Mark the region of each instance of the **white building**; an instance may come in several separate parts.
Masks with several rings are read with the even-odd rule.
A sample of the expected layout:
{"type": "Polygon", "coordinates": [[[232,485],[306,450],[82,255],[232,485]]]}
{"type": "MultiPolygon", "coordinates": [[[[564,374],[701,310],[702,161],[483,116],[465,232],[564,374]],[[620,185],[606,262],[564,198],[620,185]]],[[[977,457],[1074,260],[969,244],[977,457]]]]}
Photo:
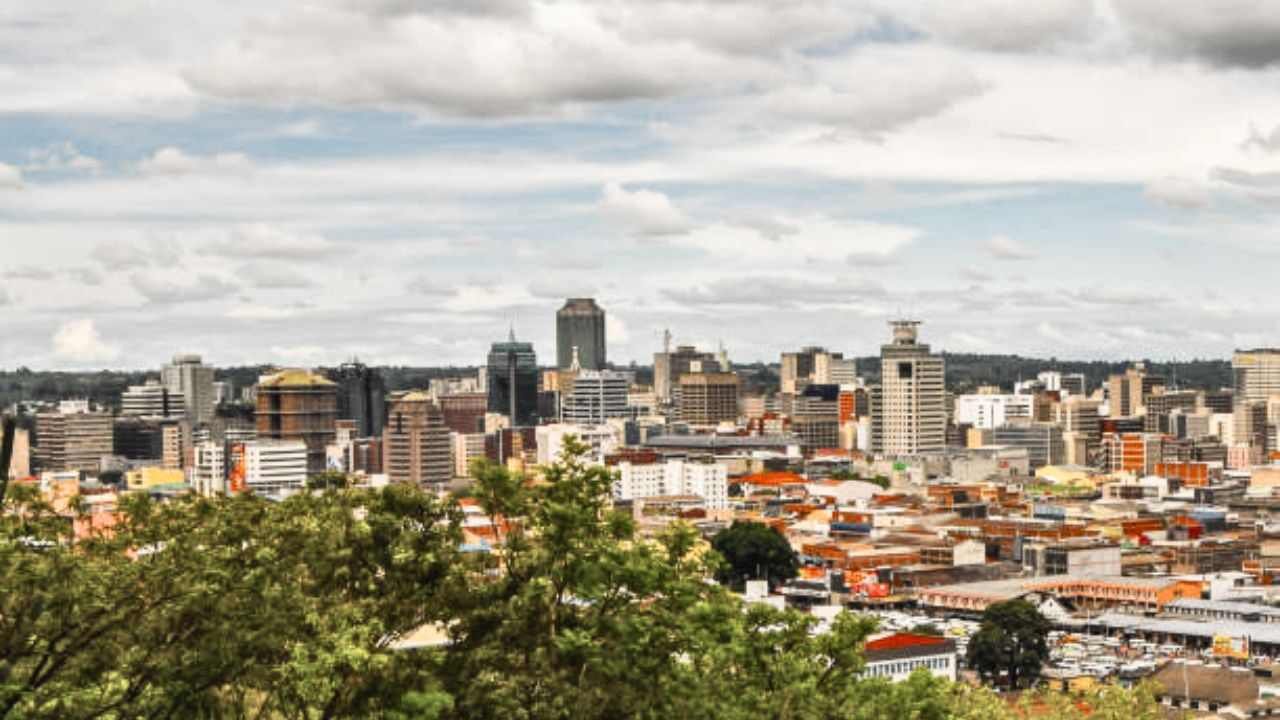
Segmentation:
{"type": "Polygon", "coordinates": [[[643,463],[624,461],[615,466],[619,477],[614,482],[613,497],[618,500],[630,500],[657,497],[688,495],[703,498],[707,510],[728,509],[728,476],[727,467],[711,459],[672,459],[662,462],[643,463]]]}
{"type": "Polygon", "coordinates": [[[562,414],[563,422],[581,425],[599,425],[611,418],[628,417],[628,394],[630,383],[628,376],[622,373],[606,370],[582,370],[574,378],[571,392],[564,399],[562,414]]]}
{"type": "Polygon", "coordinates": [[[246,489],[257,494],[270,495],[280,495],[302,490],[306,488],[308,448],[303,441],[271,440],[259,440],[243,444],[243,460],[244,482],[246,489]]]}
{"type": "Polygon", "coordinates": [[[155,380],[150,380],[142,385],[129,386],[121,395],[121,415],[128,416],[156,418],[165,418],[182,417],[186,414],[185,399],[181,392],[177,392],[155,380]]]}
{"type": "Polygon", "coordinates": [[[1030,395],[1002,394],[998,395],[976,394],[967,394],[956,397],[955,414],[956,424],[968,424],[977,429],[993,429],[1006,424],[1013,418],[1031,419],[1033,411],[1034,397],[1030,395]]]}
{"type": "Polygon", "coordinates": [[[881,385],[872,391],[872,451],[881,456],[894,457],[939,454],[945,451],[947,418],[944,359],[939,355],[931,354],[929,346],[918,342],[918,322],[903,320],[890,323],[893,329],[892,342],[881,347],[881,385]]]}
{"type": "Polygon", "coordinates": [[[212,441],[198,442],[194,447],[194,465],[190,471],[189,482],[198,494],[208,496],[225,493],[227,476],[226,455],[226,447],[224,443],[212,441]]]}
{"type": "Polygon", "coordinates": [[[558,460],[563,450],[566,438],[571,435],[587,445],[591,449],[587,460],[601,464],[605,455],[613,452],[624,443],[624,438],[617,427],[608,425],[588,426],[560,423],[549,425],[544,425],[536,427],[537,459],[538,464],[550,464],[558,460]]]}
{"type": "Polygon", "coordinates": [[[907,633],[896,633],[872,638],[866,642],[864,651],[865,667],[863,675],[867,677],[884,678],[892,682],[899,682],[905,680],[918,669],[924,668],[936,677],[955,682],[957,675],[957,650],[955,641],[947,638],[907,633]]]}
{"type": "Polygon", "coordinates": [[[451,433],[452,458],[454,465],[454,476],[458,478],[466,478],[470,477],[471,464],[475,461],[485,457],[485,442],[486,436],[482,433],[451,433]]]}

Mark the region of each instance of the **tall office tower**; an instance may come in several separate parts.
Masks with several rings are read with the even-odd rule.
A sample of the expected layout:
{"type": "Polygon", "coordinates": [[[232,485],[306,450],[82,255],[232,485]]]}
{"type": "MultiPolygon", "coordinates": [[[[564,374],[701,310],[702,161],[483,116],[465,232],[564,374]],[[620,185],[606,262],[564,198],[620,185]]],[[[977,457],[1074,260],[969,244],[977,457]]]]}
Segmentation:
{"type": "Polygon", "coordinates": [[[110,413],[96,412],[78,412],[74,413],[46,412],[36,415],[36,457],[41,471],[80,471],[95,473],[100,470],[102,458],[113,454],[113,418],[110,413]]]}
{"type": "Polygon", "coordinates": [[[873,445],[880,454],[891,456],[917,455],[944,452],[946,445],[947,416],[944,361],[941,356],[930,354],[930,346],[917,342],[919,321],[900,320],[889,323],[893,329],[892,342],[881,348],[881,383],[877,399],[873,396],[873,428],[879,431],[873,436],[873,445]]]}
{"type": "Polygon", "coordinates": [[[1179,409],[1189,412],[1194,410],[1199,403],[1199,393],[1194,391],[1172,391],[1156,393],[1148,397],[1145,402],[1146,408],[1144,432],[1171,434],[1169,423],[1169,416],[1172,411],[1179,409]]]}
{"type": "Polygon", "coordinates": [[[727,372],[731,369],[724,367],[719,357],[713,353],[699,351],[693,346],[679,346],[674,350],[654,354],[654,390],[660,402],[671,402],[675,399],[673,395],[678,388],[681,376],[690,373],[727,372]]]}
{"type": "Polygon", "coordinates": [[[392,396],[389,406],[388,421],[383,433],[383,468],[391,481],[422,486],[438,486],[449,482],[453,475],[450,434],[439,406],[422,390],[392,396]]]}
{"type": "Polygon", "coordinates": [[[839,384],[809,384],[803,388],[794,400],[791,422],[792,431],[800,438],[801,444],[806,450],[840,448],[839,437],[841,418],[841,393],[839,384]]]}
{"type": "Polygon", "coordinates": [[[380,373],[354,360],[330,371],[327,377],[337,384],[337,418],[355,421],[355,437],[376,437],[381,435],[386,416],[386,385],[380,373]]]}
{"type": "Polygon", "coordinates": [[[607,419],[628,417],[628,393],[630,384],[627,375],[619,372],[582,370],[574,380],[571,392],[566,396],[563,405],[562,422],[581,425],[593,425],[604,424],[607,419]]]}
{"type": "Polygon", "coordinates": [[[816,346],[803,347],[799,352],[785,352],[781,354],[780,373],[780,393],[794,394],[803,385],[813,381],[818,356],[826,356],[827,352],[824,348],[816,346]]]}
{"type": "Polygon", "coordinates": [[[738,397],[739,383],[738,376],[733,373],[715,372],[717,373],[686,373],[679,377],[679,416],[682,421],[690,424],[707,426],[729,421],[736,421],[738,417],[738,397]]]}
{"type": "Polygon", "coordinates": [[[851,388],[857,386],[859,380],[857,373],[856,360],[852,358],[845,358],[839,353],[832,353],[819,358],[814,375],[814,382],[820,384],[831,384],[851,388]]]}
{"type": "Polygon", "coordinates": [[[1064,433],[1071,433],[1085,438],[1091,451],[1096,449],[1101,438],[1101,433],[1098,401],[1086,399],[1082,396],[1071,395],[1057,406],[1055,420],[1062,428],[1064,433]]]}
{"type": "Polygon", "coordinates": [[[506,414],[514,426],[537,425],[538,389],[538,369],[536,355],[531,343],[517,342],[513,330],[507,342],[494,343],[491,347],[487,366],[488,408],[490,412],[506,414]]]}
{"type": "Polygon", "coordinates": [[[172,393],[180,393],[184,399],[187,417],[195,424],[205,423],[213,418],[216,405],[214,398],[214,369],[203,364],[201,356],[193,354],[180,354],[173,357],[173,362],[162,369],[162,382],[172,393]]]}
{"type": "Polygon", "coordinates": [[[186,413],[185,399],[181,392],[175,391],[156,380],[148,380],[145,384],[128,387],[121,395],[121,415],[135,417],[162,418],[183,417],[186,413]]]}
{"type": "Polygon", "coordinates": [[[583,370],[600,370],[605,368],[607,360],[606,337],[606,313],[592,298],[570,298],[556,314],[557,368],[567,369],[572,363],[574,348],[577,348],[579,364],[583,370]]]}
{"type": "Polygon", "coordinates": [[[258,438],[276,440],[302,440],[307,446],[307,471],[314,474],[326,470],[326,449],[336,438],[335,424],[337,417],[337,387],[335,383],[319,374],[304,369],[286,369],[261,377],[256,387],[256,421],[258,438]]]}
{"type": "Polygon", "coordinates": [[[1259,417],[1265,418],[1265,409],[1259,413],[1257,406],[1265,407],[1271,397],[1280,395],[1280,348],[1262,348],[1250,350],[1238,350],[1233,354],[1234,393],[1233,400],[1235,445],[1266,446],[1266,421],[1259,422],[1259,417]]]}
{"type": "Polygon", "coordinates": [[[131,460],[160,460],[163,456],[163,428],[160,418],[121,415],[113,420],[113,454],[131,460]]]}
{"type": "Polygon", "coordinates": [[[1155,392],[1156,388],[1166,386],[1163,376],[1148,374],[1144,363],[1138,362],[1121,374],[1113,375],[1107,380],[1108,396],[1111,417],[1129,417],[1145,414],[1145,399],[1155,392]]]}
{"type": "Polygon", "coordinates": [[[1033,470],[1049,465],[1061,464],[1066,454],[1062,428],[1054,423],[1032,421],[1028,419],[1021,419],[1012,421],[992,429],[992,444],[1024,448],[1028,451],[1029,466],[1033,470]]]}

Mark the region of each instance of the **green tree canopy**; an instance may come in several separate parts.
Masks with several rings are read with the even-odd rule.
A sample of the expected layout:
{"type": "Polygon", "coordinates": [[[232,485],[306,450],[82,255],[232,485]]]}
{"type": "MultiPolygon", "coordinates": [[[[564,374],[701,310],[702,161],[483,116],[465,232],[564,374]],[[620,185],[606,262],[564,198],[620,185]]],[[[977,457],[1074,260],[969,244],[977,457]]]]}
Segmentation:
{"type": "Polygon", "coordinates": [[[769,526],[757,522],[735,521],[730,527],[716,534],[712,540],[712,546],[723,558],[726,563],[717,570],[717,580],[738,590],[743,588],[747,580],[754,579],[767,580],[772,587],[795,577],[799,567],[799,562],[796,554],[785,537],[769,526]]]}
{"type": "Polygon", "coordinates": [[[1013,688],[1033,686],[1049,656],[1046,638],[1051,627],[1048,620],[1028,601],[1020,598],[989,606],[984,612],[979,630],[969,641],[967,661],[986,680],[1013,688]]]}

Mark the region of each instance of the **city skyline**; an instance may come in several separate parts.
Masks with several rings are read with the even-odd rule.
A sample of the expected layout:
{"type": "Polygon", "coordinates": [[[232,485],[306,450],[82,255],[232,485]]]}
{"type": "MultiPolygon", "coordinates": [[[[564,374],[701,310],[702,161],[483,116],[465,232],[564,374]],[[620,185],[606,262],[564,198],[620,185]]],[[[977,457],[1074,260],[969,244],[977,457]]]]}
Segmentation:
{"type": "Polygon", "coordinates": [[[11,331],[0,342],[0,365],[57,369],[152,368],[180,346],[220,364],[336,365],[354,356],[394,365],[474,365],[512,323],[543,359],[554,357],[554,309],[566,297],[594,296],[608,312],[611,360],[648,363],[668,326],[681,342],[713,350],[722,340],[736,360],[764,360],[814,341],[858,357],[874,354],[886,321],[903,314],[928,320],[932,345],[942,350],[1088,359],[1228,357],[1233,349],[1277,344],[1280,324],[1268,283],[1277,263],[1276,171],[1280,168],[1280,25],[1263,2],[1238,2],[1223,14],[1144,0],[1054,0],[992,13],[1001,4],[924,2],[659,2],[310,3],[303,10],[271,2],[81,8],[64,2],[19,2],[0,15],[0,297],[11,331]]]}

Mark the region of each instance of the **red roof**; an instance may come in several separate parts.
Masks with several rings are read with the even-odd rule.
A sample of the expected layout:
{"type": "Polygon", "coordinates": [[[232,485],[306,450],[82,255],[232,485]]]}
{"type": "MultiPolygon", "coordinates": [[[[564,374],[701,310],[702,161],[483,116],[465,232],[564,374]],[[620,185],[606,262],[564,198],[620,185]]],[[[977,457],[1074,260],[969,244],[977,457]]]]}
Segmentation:
{"type": "Polygon", "coordinates": [[[738,482],[745,484],[760,486],[777,486],[797,484],[806,484],[805,478],[795,473],[776,471],[774,472],[767,472],[750,475],[740,478],[738,482]]]}
{"type": "Polygon", "coordinates": [[[901,649],[905,648],[940,645],[944,644],[948,641],[943,637],[909,633],[895,633],[895,634],[867,642],[864,648],[868,651],[877,651],[901,649]]]}

